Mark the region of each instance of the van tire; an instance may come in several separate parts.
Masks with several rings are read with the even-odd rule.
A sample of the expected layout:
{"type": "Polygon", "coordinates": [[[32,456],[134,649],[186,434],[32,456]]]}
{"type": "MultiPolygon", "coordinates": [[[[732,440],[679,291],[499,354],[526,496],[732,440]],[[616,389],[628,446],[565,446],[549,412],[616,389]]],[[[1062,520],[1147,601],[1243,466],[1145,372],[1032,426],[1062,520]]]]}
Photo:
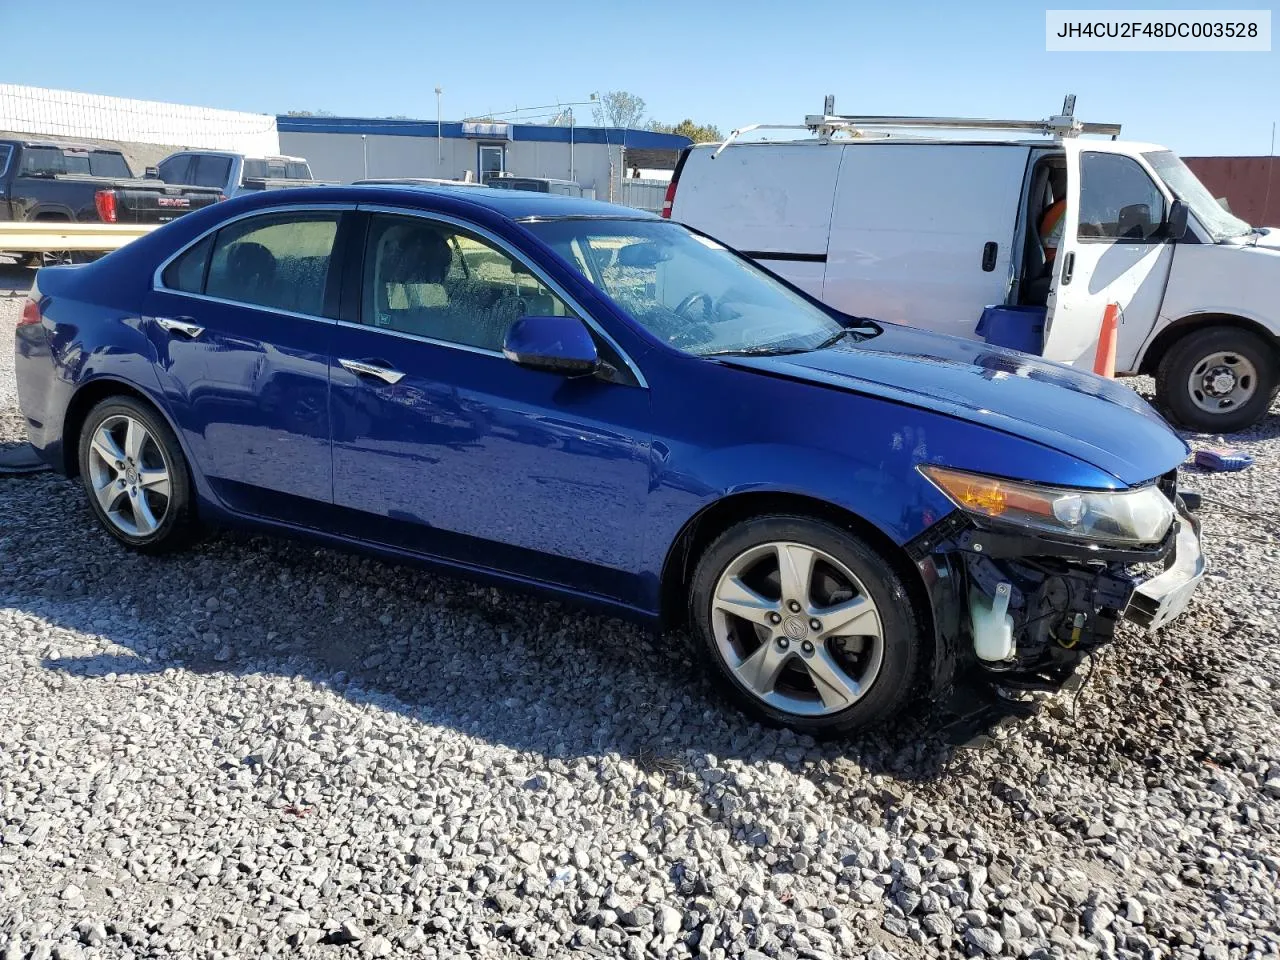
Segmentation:
{"type": "Polygon", "coordinates": [[[1276,349],[1257,334],[1242,328],[1217,326],[1200,329],[1180,339],[1163,357],[1156,372],[1156,400],[1175,423],[1195,432],[1221,434],[1237,432],[1254,424],[1266,414],[1280,387],[1276,349]],[[1211,381],[1215,370],[1221,371],[1221,390],[1249,388],[1247,393],[1233,403],[1229,394],[1215,398],[1211,381]]]}

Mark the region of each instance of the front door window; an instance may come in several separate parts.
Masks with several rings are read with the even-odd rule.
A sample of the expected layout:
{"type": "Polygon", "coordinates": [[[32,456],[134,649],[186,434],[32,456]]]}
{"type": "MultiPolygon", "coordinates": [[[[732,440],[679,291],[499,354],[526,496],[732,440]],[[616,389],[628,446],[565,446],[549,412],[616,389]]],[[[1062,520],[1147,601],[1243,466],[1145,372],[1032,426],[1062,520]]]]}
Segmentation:
{"type": "Polygon", "coordinates": [[[479,150],[479,160],[480,180],[483,184],[493,177],[498,176],[505,172],[505,148],[500,145],[480,145],[479,150]]]}

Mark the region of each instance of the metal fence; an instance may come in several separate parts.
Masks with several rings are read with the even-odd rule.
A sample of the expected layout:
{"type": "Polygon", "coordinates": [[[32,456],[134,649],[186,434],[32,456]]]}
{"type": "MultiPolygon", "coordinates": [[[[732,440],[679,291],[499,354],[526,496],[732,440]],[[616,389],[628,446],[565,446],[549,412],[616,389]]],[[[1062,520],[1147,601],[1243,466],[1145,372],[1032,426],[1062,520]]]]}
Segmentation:
{"type": "Polygon", "coordinates": [[[668,181],[621,177],[614,202],[655,213],[661,212],[668,185],[668,181]]]}
{"type": "Polygon", "coordinates": [[[33,135],[181,145],[190,148],[232,150],[259,156],[279,154],[279,140],[275,116],[131,99],[12,84],[0,83],[0,130],[33,135]]]}

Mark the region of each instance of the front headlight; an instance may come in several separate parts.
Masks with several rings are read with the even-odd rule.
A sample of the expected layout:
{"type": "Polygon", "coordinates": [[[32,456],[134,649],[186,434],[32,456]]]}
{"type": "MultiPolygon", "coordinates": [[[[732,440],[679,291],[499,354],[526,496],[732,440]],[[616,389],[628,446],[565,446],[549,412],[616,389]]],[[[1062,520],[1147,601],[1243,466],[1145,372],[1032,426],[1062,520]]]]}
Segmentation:
{"type": "Polygon", "coordinates": [[[1120,491],[1099,491],[1052,487],[988,476],[931,465],[920,465],[919,470],[958,507],[971,514],[1074,539],[1128,545],[1151,544],[1161,541],[1172,525],[1175,515],[1173,504],[1155,485],[1120,491]]]}

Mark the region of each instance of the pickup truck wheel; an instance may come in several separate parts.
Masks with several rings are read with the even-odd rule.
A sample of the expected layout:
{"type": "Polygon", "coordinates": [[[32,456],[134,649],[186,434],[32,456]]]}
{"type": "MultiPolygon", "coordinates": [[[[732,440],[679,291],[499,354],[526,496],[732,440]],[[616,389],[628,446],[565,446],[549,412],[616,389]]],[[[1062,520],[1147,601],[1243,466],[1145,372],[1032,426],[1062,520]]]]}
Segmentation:
{"type": "Polygon", "coordinates": [[[1268,410],[1280,387],[1276,350],[1253,332],[1233,327],[1218,327],[1199,330],[1178,341],[1161,360],[1156,377],[1157,400],[1174,421],[1188,429],[1204,433],[1229,433],[1241,430],[1257,422],[1268,410]]]}
{"type": "Polygon", "coordinates": [[[907,703],[922,654],[919,623],[907,592],[885,558],[846,530],[800,515],[755,518],[731,528],[708,547],[697,564],[690,595],[690,622],[722,686],[754,718],[816,736],[842,735],[886,720],[907,703]]]}

